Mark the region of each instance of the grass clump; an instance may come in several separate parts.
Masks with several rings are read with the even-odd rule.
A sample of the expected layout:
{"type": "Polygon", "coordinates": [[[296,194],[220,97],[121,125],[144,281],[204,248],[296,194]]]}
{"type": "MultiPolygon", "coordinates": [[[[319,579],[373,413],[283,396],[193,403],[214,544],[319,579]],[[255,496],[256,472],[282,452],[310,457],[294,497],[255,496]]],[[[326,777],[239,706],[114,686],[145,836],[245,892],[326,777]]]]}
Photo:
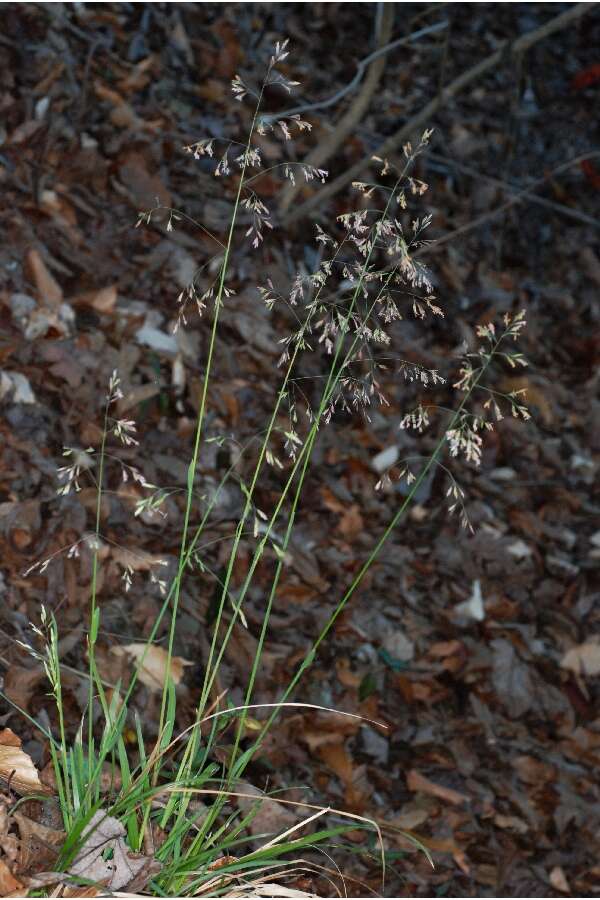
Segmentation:
{"type": "MultiPolygon", "coordinates": [[[[245,143],[206,137],[185,148],[197,159],[213,159],[215,176],[234,182],[232,215],[224,241],[204,229],[214,242],[215,252],[179,297],[175,328],[184,328],[195,311],[211,322],[192,448],[183,493],[183,520],[176,571],[169,580],[157,559],[150,567],[150,580],[163,596],[162,604],[128,685],[107,685],[97,659],[97,642],[100,631],[99,574],[102,557],[102,500],[113,459],[108,442],[136,446],[136,423],[117,414],[123,388],[117,371],[109,379],[100,447],[65,449],[65,464],[59,471],[61,496],[80,489],[80,480],[96,468],[97,499],[94,532],[67,549],[74,556],[84,547],[92,558],[90,607],[87,634],[87,705],[74,741],[64,725],[58,633],[54,615],[44,610],[37,630],[43,649],[28,648],[43,661],[58,711],[59,731],[48,735],[66,838],[56,869],[81,882],[86,873],[73,867],[89,842],[90,830],[113,818],[123,825],[125,846],[152,861],[139,885],[156,896],[219,895],[315,866],[301,861],[309,848],[341,839],[348,829],[367,828],[382,839],[377,825],[359,816],[306,804],[294,804],[304,817],[279,834],[247,837],[263,801],[244,790],[242,781],[276,719],[289,706],[296,687],[389,536],[402,519],[431,468],[440,464],[445,451],[478,465],[483,435],[506,406],[515,417],[528,414],[518,395],[501,395],[483,385],[491,362],[502,358],[512,366],[524,364],[523,358],[505,347],[525,326],[523,314],[507,318],[498,334],[491,323],[479,329],[482,347],[466,357],[455,387],[462,397],[448,414],[430,457],[401,461],[382,473],[374,489],[389,490],[394,480],[406,480],[405,496],[275,704],[255,705],[254,694],[280,581],[319,434],[340,412],[368,414],[372,403],[388,403],[379,383],[390,357],[397,360],[400,375],[424,388],[445,382],[440,373],[389,355],[401,319],[443,316],[426,267],[414,254],[426,244],[425,233],[432,217],[415,215],[412,207],[428,187],[414,175],[414,162],[426,149],[432,132],[426,130],[416,145],[405,144],[402,167],[379,159],[380,183],[356,183],[360,207],[339,217],[329,233],[315,222],[317,252],[314,272],[297,274],[284,294],[268,279],[256,288],[256,300],[296,322],[293,331],[282,336],[274,403],[262,434],[242,448],[211,494],[198,499],[203,484],[198,462],[205,443],[229,439],[213,430],[208,412],[221,313],[232,293],[231,264],[240,229],[253,249],[258,251],[275,223],[260,193],[260,177],[275,170],[286,180],[322,181],[328,173],[294,161],[264,168],[258,138],[269,132],[287,142],[295,130],[307,131],[311,125],[298,117],[263,115],[264,97],[296,87],[281,70],[288,42],[276,45],[259,86],[236,74],[231,86],[236,101],[251,104],[251,122],[245,143]],[[177,693],[172,673],[183,582],[189,570],[212,571],[201,538],[212,521],[221,491],[232,482],[237,484],[244,501],[233,535],[228,539],[227,561],[219,580],[208,650],[192,725],[177,734],[177,693]],[[219,669],[236,623],[245,626],[244,605],[258,568],[268,562],[271,567],[254,657],[244,688],[244,702],[235,707],[217,690],[219,669]],[[150,745],[132,696],[159,638],[165,657],[157,739],[150,745]],[[305,390],[300,362],[309,352],[319,356],[320,375],[311,394],[305,390]],[[240,587],[232,587],[242,541],[253,545],[240,587]],[[278,484],[278,496],[271,510],[260,509],[257,499],[265,482],[278,484]],[[229,743],[225,763],[213,753],[226,733],[229,743]],[[237,797],[252,801],[241,809],[231,805],[237,797]]],[[[160,516],[170,493],[147,481],[139,469],[118,459],[122,480],[133,480],[144,492],[135,515],[160,516]]],[[[446,465],[448,505],[468,527],[463,491],[446,465]]],[[[400,427],[423,431],[436,407],[420,405],[403,416],[400,427]]],[[[184,214],[159,207],[139,214],[138,226],[165,215],[168,229],[179,226],[184,214]]],[[[123,585],[128,591],[135,567],[123,563],[123,585]]],[[[42,574],[50,558],[32,568],[42,574]]],[[[268,802],[291,803],[278,796],[268,802]]]]}

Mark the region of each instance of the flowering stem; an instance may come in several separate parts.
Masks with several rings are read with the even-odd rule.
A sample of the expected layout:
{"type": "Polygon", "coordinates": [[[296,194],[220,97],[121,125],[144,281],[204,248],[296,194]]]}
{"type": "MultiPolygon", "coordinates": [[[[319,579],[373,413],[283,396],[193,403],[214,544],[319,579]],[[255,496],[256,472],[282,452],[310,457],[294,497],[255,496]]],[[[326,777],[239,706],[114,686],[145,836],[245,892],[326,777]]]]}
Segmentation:
{"type": "Polygon", "coordinates": [[[105,407],[102,435],[99,458],[99,465],[97,485],[94,542],[90,591],[90,608],[89,629],[87,637],[88,647],[89,675],[88,706],[88,757],[87,761],[88,775],[88,784],[92,784],[93,766],[93,754],[92,749],[94,745],[93,729],[94,721],[93,710],[95,685],[104,701],[104,691],[101,680],[98,675],[95,659],[95,645],[97,638],[99,622],[99,611],[97,607],[97,587],[100,541],[100,533],[102,502],[102,496],[105,462],[105,452],[108,429],[109,408],[111,400],[109,394],[105,407]]]}
{"type": "MultiPolygon", "coordinates": [[[[391,534],[401,520],[431,468],[435,465],[447,439],[446,435],[458,422],[468,401],[490,364],[500,343],[505,336],[506,331],[496,342],[486,361],[470,384],[463,398],[429,458],[402,503],[336,607],[334,611],[307,653],[281,697],[279,703],[285,703],[305,671],[313,662],[318,648],[328,635],[336,621],[391,534]]],[[[282,708],[278,706],[268,718],[257,737],[254,747],[258,747],[282,708]]]]}

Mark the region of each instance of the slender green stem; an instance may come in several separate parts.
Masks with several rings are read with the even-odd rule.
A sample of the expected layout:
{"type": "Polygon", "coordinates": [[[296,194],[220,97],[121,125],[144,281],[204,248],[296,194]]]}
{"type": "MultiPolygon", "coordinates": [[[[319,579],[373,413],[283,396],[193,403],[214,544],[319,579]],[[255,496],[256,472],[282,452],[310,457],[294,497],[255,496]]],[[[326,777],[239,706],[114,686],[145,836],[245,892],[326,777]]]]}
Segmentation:
{"type": "MultiPolygon", "coordinates": [[[[96,677],[95,652],[95,646],[98,630],[97,587],[99,561],[101,516],[102,506],[102,493],[104,477],[106,441],[107,442],[110,399],[109,395],[105,406],[103,427],[99,459],[99,465],[97,485],[94,542],[90,591],[90,607],[88,637],[89,688],[88,693],[88,783],[91,782],[93,771],[92,749],[93,745],[93,730],[94,722],[93,709],[96,677]]],[[[100,683],[99,689],[103,692],[103,688],[100,683]]]]}
{"type": "MultiPolygon", "coordinates": [[[[187,495],[180,551],[180,561],[185,555],[193,495],[193,486],[199,457],[213,357],[215,348],[219,317],[231,250],[248,161],[248,152],[250,148],[264,89],[263,83],[256,106],[246,146],[226,244],[215,301],[214,315],[209,344],[208,353],[192,457],[188,471],[187,495]]],[[[166,671],[169,673],[177,621],[182,573],[180,569],[176,578],[168,642],[166,671]]],[[[167,678],[163,689],[159,725],[159,734],[161,734],[164,723],[168,692],[167,678]]],[[[154,784],[158,775],[158,766],[153,774],[154,784]]]]}
{"type": "MultiPolygon", "coordinates": [[[[436,463],[446,441],[447,431],[452,429],[460,419],[464,408],[475,390],[494,356],[504,334],[497,341],[487,361],[473,381],[444,431],[433,452],[413,484],[409,492],[350,585],[298,668],[296,673],[281,696],[280,703],[285,703],[305,671],[312,663],[319,647],[331,630],[340,614],[379,554],[382,548],[412,502],[416,493],[432,467],[436,463]]],[[[268,718],[255,741],[255,746],[258,747],[280,711],[278,706],[268,718]]]]}
{"type": "MultiPolygon", "coordinates": [[[[342,372],[353,355],[359,338],[355,335],[341,365],[337,366],[343,347],[343,340],[339,341],[330,368],[326,384],[323,391],[318,411],[303,450],[303,464],[288,520],[281,550],[285,554],[294,526],[296,513],[310,461],[320,422],[332,397],[342,372]]],[[[282,558],[277,563],[262,623],[260,635],[246,691],[245,705],[249,705],[259,666],[271,612],[282,568],[282,558]]],[[[374,242],[363,265],[343,326],[349,321],[361,292],[374,248],[374,242]]],[[[246,719],[246,712],[242,711],[237,730],[231,761],[230,775],[232,773],[246,719]]],[[[393,277],[396,270],[392,268],[371,306],[371,311],[393,277]]],[[[395,192],[404,176],[403,172],[388,200],[380,220],[385,220],[395,192]]],[[[255,568],[251,568],[238,602],[239,609],[255,568]]],[[[271,519],[272,523],[284,498],[281,496],[278,508],[271,519]]],[[[290,486],[293,476],[287,481],[290,486]]]]}
{"type": "MultiPolygon", "coordinates": [[[[213,627],[213,635],[210,647],[201,696],[196,712],[196,721],[199,722],[204,712],[212,686],[231,633],[256,566],[260,558],[270,531],[283,502],[284,497],[280,498],[280,502],[271,520],[267,535],[262,543],[260,552],[256,552],[249,574],[244,583],[238,601],[234,606],[234,614],[222,642],[214,665],[212,661],[215,653],[226,598],[229,594],[229,585],[244,525],[250,510],[253,496],[272,433],[275,426],[281,405],[286,395],[289,380],[302,345],[302,339],[310,324],[310,314],[298,336],[264,436],[250,486],[246,491],[246,502],[238,523],[225,577],[222,583],[222,593],[219,606],[213,627]]],[[[198,732],[194,730],[187,745],[179,767],[178,779],[184,778],[196,753],[199,737],[198,732]]],[[[174,796],[163,815],[163,825],[167,821],[176,801],[174,796]]],[[[324,289],[321,285],[312,303],[313,313],[316,308],[320,292],[324,289]]],[[[334,261],[345,243],[345,239],[339,245],[333,258],[334,261]]],[[[293,478],[292,473],[288,486],[293,478]]],[[[180,818],[183,811],[180,807],[180,818]]]]}

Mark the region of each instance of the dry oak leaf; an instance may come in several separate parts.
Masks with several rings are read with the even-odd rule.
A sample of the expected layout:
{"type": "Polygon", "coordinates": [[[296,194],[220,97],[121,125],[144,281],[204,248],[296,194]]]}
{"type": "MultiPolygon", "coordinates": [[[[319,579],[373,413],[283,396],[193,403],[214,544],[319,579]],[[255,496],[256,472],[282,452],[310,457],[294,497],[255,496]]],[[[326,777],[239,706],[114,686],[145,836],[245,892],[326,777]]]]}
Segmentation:
{"type": "Polygon", "coordinates": [[[179,684],[182,678],[184,667],[193,665],[193,663],[180,657],[172,656],[169,664],[168,652],[155,644],[148,646],[144,643],[132,643],[127,645],[112,647],[110,652],[118,656],[126,656],[138,663],[144,658],[139,673],[139,680],[148,688],[155,691],[162,690],[169,673],[175,685],[179,684]]]}
{"type": "Polygon", "coordinates": [[[594,641],[592,640],[573,647],[565,653],[560,663],[561,667],[578,675],[590,677],[600,675],[600,641],[594,641]]]}
{"type": "Polygon", "coordinates": [[[21,739],[9,728],[5,728],[0,733],[0,781],[10,784],[10,788],[20,795],[37,794],[47,794],[52,793],[40,781],[39,774],[29,755],[21,750],[21,739]]]}
{"type": "Polygon", "coordinates": [[[160,870],[161,864],[154,858],[131,852],[125,841],[125,829],[118,820],[99,810],[93,816],[86,830],[84,843],[68,871],[68,875],[77,876],[101,884],[113,891],[127,888],[133,893],[142,889],[150,878],[160,870]]]}

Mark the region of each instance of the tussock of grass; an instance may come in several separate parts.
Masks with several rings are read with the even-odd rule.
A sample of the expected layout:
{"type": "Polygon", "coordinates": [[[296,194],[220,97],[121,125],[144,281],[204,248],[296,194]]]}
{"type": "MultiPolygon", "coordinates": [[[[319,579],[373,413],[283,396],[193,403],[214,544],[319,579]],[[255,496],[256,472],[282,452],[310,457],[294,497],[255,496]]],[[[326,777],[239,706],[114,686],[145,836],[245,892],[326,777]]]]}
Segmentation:
{"type": "MultiPolygon", "coordinates": [[[[110,435],[130,447],[137,442],[134,421],[121,419],[115,411],[122,395],[118,373],[111,375],[97,460],[97,497],[87,644],[88,704],[75,740],[71,740],[64,723],[57,623],[44,609],[37,635],[44,649],[30,649],[43,662],[58,711],[58,735],[47,734],[67,837],[56,867],[66,875],[89,839],[89,823],[99,811],[123,824],[128,847],[156,863],[142,888],[156,896],[313,897],[284,884],[283,878],[314,871],[336,884],[336,871],[302,860],[302,854],[336,840],[350,829],[367,829],[375,834],[383,877],[386,864],[381,831],[376,822],[343,811],[271,796],[269,800],[301,811],[303,818],[279,834],[248,838],[261,798],[244,812],[231,801],[257,798],[238,787],[276,719],[287,707],[306,706],[289,700],[334,625],[433,466],[440,465],[445,448],[478,464],[482,433],[492,426],[484,411],[473,413],[468,408],[493,360],[503,358],[512,366],[525,364],[519,354],[505,352],[503,341],[517,337],[524,324],[523,316],[508,319],[498,337],[492,325],[480,329],[483,347],[466,359],[456,386],[463,398],[451,412],[431,455],[413,471],[414,461],[401,461],[396,469],[382,473],[377,488],[385,489],[395,477],[405,477],[408,487],[400,505],[275,704],[255,704],[253,698],[281,574],[318,435],[339,409],[368,411],[371,402],[386,402],[378,385],[376,353],[390,343],[389,326],[409,313],[417,318],[441,314],[425,266],[411,258],[431,217],[415,218],[410,229],[400,223],[404,209],[428,187],[411,175],[415,159],[426,150],[430,134],[427,130],[416,147],[406,144],[402,171],[380,160],[382,185],[360,183],[361,209],[338,219],[344,237],[333,238],[317,225],[321,256],[314,274],[294,279],[287,298],[280,297],[270,283],[259,291],[268,308],[284,303],[298,321],[297,332],[282,337],[276,397],[269,420],[259,439],[245,446],[204,505],[199,525],[193,527],[200,453],[205,441],[220,440],[208,426],[209,394],[221,311],[231,292],[229,275],[240,213],[251,216],[245,237],[257,248],[272,226],[269,211],[252,187],[263,172],[255,135],[277,127],[286,139],[293,129],[307,130],[308,124],[294,116],[282,125],[260,117],[265,88],[294,87],[277,67],[287,55],[286,44],[277,44],[257,91],[236,75],[232,87],[236,99],[254,104],[251,128],[244,144],[229,144],[215,156],[218,177],[237,172],[237,189],[226,240],[215,239],[216,254],[204,272],[217,271],[209,288],[199,289],[199,277],[179,298],[178,327],[185,327],[190,305],[213,312],[187,483],[177,570],[169,585],[153,574],[152,579],[166,596],[126,690],[120,683],[108,689],[95,659],[101,614],[98,602],[102,501],[108,463],[107,442],[110,435]],[[183,580],[189,568],[205,566],[198,547],[222,489],[235,479],[245,500],[229,550],[193,725],[176,735],[177,697],[171,671],[183,580]],[[268,550],[275,558],[256,649],[241,705],[228,707],[226,696],[215,697],[219,668],[236,622],[245,624],[244,603],[256,571],[268,550]],[[150,750],[133,698],[147,652],[167,624],[167,651],[157,738],[150,750]],[[302,419],[296,375],[298,359],[315,348],[324,347],[327,367],[317,400],[302,419]],[[267,513],[255,505],[259,487],[267,472],[279,473],[282,487],[273,509],[267,513]],[[255,546],[242,585],[233,593],[230,589],[241,540],[252,533],[255,546]],[[226,730],[234,735],[226,766],[215,763],[213,749],[226,730]],[[253,455],[253,467],[247,483],[239,474],[239,460],[253,455]],[[246,728],[250,710],[266,714],[253,731],[246,728]],[[136,731],[135,754],[124,740],[125,728],[136,731]],[[113,789],[104,791],[107,769],[113,776],[113,789]],[[282,441],[288,459],[280,459],[282,441]]],[[[67,465],[61,468],[61,495],[77,489],[87,466],[80,454],[67,450],[67,465]]],[[[128,466],[129,473],[147,492],[136,513],[159,513],[167,493],[148,483],[139,471],[128,466]]],[[[483,407],[499,420],[501,399],[515,416],[527,416],[520,398],[490,392],[483,407]]],[[[438,373],[402,362],[401,373],[425,387],[445,380],[438,373]]],[[[327,174],[295,162],[280,166],[283,177],[322,180],[327,174]]],[[[462,491],[446,466],[450,512],[456,509],[467,524],[462,491]]],[[[431,408],[420,407],[403,418],[401,426],[421,431],[428,425],[431,408]]],[[[205,139],[187,148],[197,157],[216,154],[216,139],[205,139]]],[[[168,227],[176,226],[181,216],[170,209],[168,227]]],[[[139,224],[150,222],[156,209],[140,214],[139,224]]],[[[133,572],[126,566],[124,576],[126,590],[133,572]]]]}

